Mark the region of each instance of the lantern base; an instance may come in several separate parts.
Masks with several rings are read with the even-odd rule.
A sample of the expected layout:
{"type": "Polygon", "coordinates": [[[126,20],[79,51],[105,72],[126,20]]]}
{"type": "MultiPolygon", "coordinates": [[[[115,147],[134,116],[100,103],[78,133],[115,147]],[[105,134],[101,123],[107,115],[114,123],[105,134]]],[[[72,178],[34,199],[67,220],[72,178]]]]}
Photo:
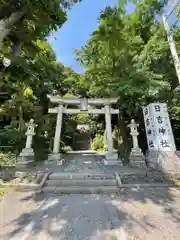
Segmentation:
{"type": "Polygon", "coordinates": [[[17,167],[21,167],[26,166],[33,163],[34,161],[34,150],[31,148],[24,148],[21,152],[18,158],[18,160],[16,165],[17,167]]]}
{"type": "Polygon", "coordinates": [[[141,149],[139,148],[132,148],[129,160],[129,166],[132,167],[143,168],[147,167],[146,164],[145,160],[145,156],[143,154],[141,149]]]}
{"type": "Polygon", "coordinates": [[[58,165],[63,165],[65,161],[63,158],[61,153],[52,153],[48,155],[48,161],[47,159],[46,164],[50,164],[54,162],[55,163],[58,165]]]}

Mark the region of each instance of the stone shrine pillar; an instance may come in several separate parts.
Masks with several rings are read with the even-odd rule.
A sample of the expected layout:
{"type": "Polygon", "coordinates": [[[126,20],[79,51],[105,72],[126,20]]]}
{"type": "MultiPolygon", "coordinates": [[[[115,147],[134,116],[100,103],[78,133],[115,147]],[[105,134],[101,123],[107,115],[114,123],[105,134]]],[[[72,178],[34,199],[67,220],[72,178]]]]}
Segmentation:
{"type": "Polygon", "coordinates": [[[26,143],[25,147],[21,152],[18,159],[17,166],[21,167],[21,166],[29,164],[33,162],[34,160],[34,152],[32,148],[32,144],[33,136],[35,136],[35,128],[38,126],[34,123],[34,119],[30,119],[29,123],[26,124],[27,128],[26,135],[27,136],[26,143]]]}
{"type": "Polygon", "coordinates": [[[114,165],[119,164],[117,165],[122,165],[122,163],[119,159],[118,161],[118,154],[114,152],[113,145],[112,127],[111,124],[111,118],[110,105],[105,105],[105,116],[106,128],[107,138],[108,152],[106,156],[106,160],[104,160],[104,164],[107,165],[114,165]]]}
{"type": "Polygon", "coordinates": [[[60,143],[61,131],[62,125],[63,109],[63,105],[60,104],[58,107],[58,111],[57,116],[55,132],[54,141],[53,149],[53,153],[48,155],[48,160],[56,160],[61,161],[61,155],[59,151],[60,147],[60,143]]]}
{"type": "Polygon", "coordinates": [[[112,133],[111,118],[110,107],[111,106],[107,105],[105,107],[105,116],[106,128],[107,138],[108,150],[108,154],[112,154],[113,152],[113,138],[112,133]]]}
{"type": "Polygon", "coordinates": [[[148,147],[147,158],[148,166],[155,169],[161,170],[167,172],[180,170],[180,162],[178,157],[176,154],[176,148],[171,126],[167,109],[167,104],[163,103],[152,103],[145,107],[143,107],[143,112],[145,124],[146,132],[148,147]]]}
{"type": "Polygon", "coordinates": [[[130,135],[132,136],[133,144],[133,148],[131,150],[129,161],[129,165],[132,167],[146,167],[145,158],[143,154],[141,149],[139,148],[138,141],[138,137],[139,133],[137,129],[139,125],[138,123],[137,125],[134,119],[132,119],[131,122],[132,123],[127,126],[130,128],[130,135]]]}

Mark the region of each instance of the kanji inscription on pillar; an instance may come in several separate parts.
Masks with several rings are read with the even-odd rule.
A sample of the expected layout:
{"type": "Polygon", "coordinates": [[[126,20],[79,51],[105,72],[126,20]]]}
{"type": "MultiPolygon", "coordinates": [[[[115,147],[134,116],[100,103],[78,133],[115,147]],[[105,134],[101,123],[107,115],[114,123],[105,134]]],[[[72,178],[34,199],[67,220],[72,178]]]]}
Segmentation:
{"type": "Polygon", "coordinates": [[[147,141],[149,150],[168,151],[176,151],[176,147],[175,145],[174,138],[168,113],[167,109],[167,105],[164,103],[152,103],[145,107],[143,107],[143,112],[146,131],[147,141]]]}
{"type": "Polygon", "coordinates": [[[144,119],[146,130],[147,142],[149,151],[150,150],[156,150],[157,152],[158,148],[158,143],[156,137],[155,131],[154,118],[153,120],[150,107],[149,105],[143,108],[143,110],[144,119]]]}

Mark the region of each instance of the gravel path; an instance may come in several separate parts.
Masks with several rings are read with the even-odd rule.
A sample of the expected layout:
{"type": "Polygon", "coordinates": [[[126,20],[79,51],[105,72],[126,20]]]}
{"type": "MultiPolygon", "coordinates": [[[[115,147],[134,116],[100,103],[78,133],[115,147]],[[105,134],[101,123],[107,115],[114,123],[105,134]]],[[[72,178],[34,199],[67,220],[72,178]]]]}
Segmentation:
{"type": "Polygon", "coordinates": [[[163,240],[180,240],[180,190],[163,188],[159,189],[153,189],[137,190],[137,189],[121,192],[119,196],[83,195],[44,196],[44,202],[42,202],[43,199],[37,196],[30,198],[26,197],[27,200],[22,201],[22,196],[16,197],[16,201],[6,198],[6,205],[1,213],[1,227],[0,232],[4,231],[4,235],[0,235],[0,239],[5,240],[52,240],[60,239],[63,240],[137,240],[150,240],[154,239],[163,240]]]}

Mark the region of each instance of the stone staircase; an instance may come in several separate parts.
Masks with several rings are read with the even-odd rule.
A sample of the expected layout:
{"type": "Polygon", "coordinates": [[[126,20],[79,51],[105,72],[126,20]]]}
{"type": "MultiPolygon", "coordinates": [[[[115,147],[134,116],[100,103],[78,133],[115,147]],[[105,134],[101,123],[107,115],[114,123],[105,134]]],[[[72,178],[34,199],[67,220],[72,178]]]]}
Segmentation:
{"type": "Polygon", "coordinates": [[[145,170],[140,172],[134,173],[136,172],[132,172],[116,173],[118,172],[110,173],[82,173],[60,172],[61,173],[56,172],[48,174],[42,187],[40,192],[55,194],[100,194],[104,194],[119,193],[123,187],[124,188],[145,187],[160,187],[174,186],[174,181],[175,179],[180,180],[180,173],[174,175],[170,174],[170,176],[162,172],[159,172],[155,170],[149,171],[151,170],[145,170]],[[173,175],[174,180],[172,178],[173,175]]]}
{"type": "Polygon", "coordinates": [[[118,185],[118,181],[116,178],[115,174],[93,173],[94,174],[84,173],[51,173],[48,177],[42,189],[43,193],[57,193],[76,194],[80,194],[78,193],[86,194],[95,193],[93,194],[104,193],[115,193],[119,191],[118,185]]]}

